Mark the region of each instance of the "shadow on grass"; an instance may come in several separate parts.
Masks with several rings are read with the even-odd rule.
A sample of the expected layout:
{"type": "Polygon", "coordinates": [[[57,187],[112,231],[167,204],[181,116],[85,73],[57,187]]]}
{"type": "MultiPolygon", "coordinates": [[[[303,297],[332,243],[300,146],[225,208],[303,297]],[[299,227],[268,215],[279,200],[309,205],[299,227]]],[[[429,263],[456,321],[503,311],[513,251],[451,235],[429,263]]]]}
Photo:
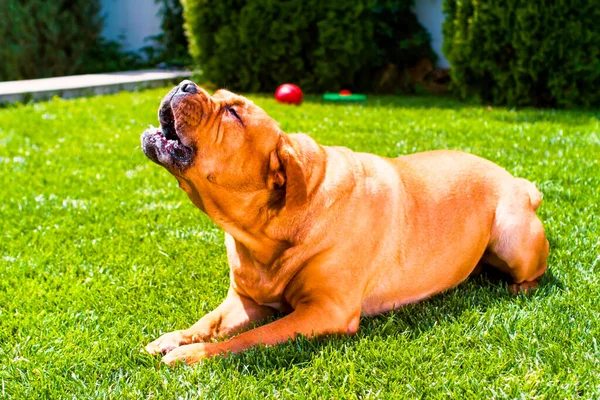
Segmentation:
{"type": "Polygon", "coordinates": [[[508,112],[492,114],[491,118],[496,121],[507,124],[516,125],[541,123],[554,124],[558,126],[564,126],[575,127],[590,124],[591,121],[598,121],[600,118],[600,113],[595,113],[590,111],[572,110],[546,110],[526,109],[518,112],[514,112],[506,110],[508,112]]]}
{"type": "MultiPolygon", "coordinates": [[[[363,106],[369,108],[398,108],[424,110],[466,110],[485,113],[477,116],[512,125],[543,123],[555,124],[569,126],[578,126],[589,124],[591,120],[600,121],[600,112],[591,110],[571,110],[526,108],[520,109],[515,109],[499,106],[491,106],[470,102],[462,102],[457,99],[445,96],[425,96],[403,97],[382,96],[366,102],[363,106]]],[[[331,104],[318,99],[313,104],[331,104]]],[[[333,103],[338,106],[348,106],[343,103],[333,103]]]]}
{"type": "MultiPolygon", "coordinates": [[[[336,107],[347,107],[349,106],[375,108],[399,108],[422,109],[452,109],[479,108],[483,106],[470,102],[464,102],[449,96],[437,96],[423,94],[425,95],[404,95],[400,96],[384,95],[369,95],[366,102],[337,102],[325,101],[320,95],[306,95],[303,101],[303,105],[318,105],[336,107]]],[[[248,94],[246,95],[256,100],[272,100],[271,96],[264,94],[248,94]]],[[[290,105],[291,109],[303,107],[299,106],[290,105]]]]}
{"type": "MultiPolygon", "coordinates": [[[[361,326],[356,336],[331,336],[315,339],[299,338],[295,341],[272,347],[256,347],[235,355],[212,359],[205,368],[217,367],[236,370],[240,373],[259,376],[284,368],[309,366],[314,358],[326,349],[346,347],[354,350],[366,340],[384,337],[402,336],[404,340],[415,341],[436,327],[458,323],[463,313],[473,311],[484,313],[489,309],[504,306],[517,300],[518,296],[509,293],[507,284],[509,280],[508,276],[492,268],[486,268],[480,275],[472,277],[457,287],[418,303],[410,304],[396,310],[371,317],[361,317],[361,326]]],[[[538,289],[527,295],[520,295],[533,299],[551,296],[553,288],[564,288],[563,283],[549,270],[542,278],[538,289]]],[[[142,354],[133,355],[133,362],[144,367],[150,367],[160,365],[160,358],[142,354]]]]}
{"type": "MultiPolygon", "coordinates": [[[[472,101],[462,101],[449,95],[438,95],[423,94],[419,95],[405,95],[401,96],[381,95],[370,95],[366,102],[348,103],[324,101],[320,95],[306,95],[303,104],[345,108],[349,106],[372,108],[392,108],[418,110],[453,110],[458,111],[465,110],[487,114],[472,116],[479,118],[483,116],[488,119],[513,125],[539,123],[548,123],[569,126],[577,126],[589,124],[591,120],[600,120],[600,110],[592,110],[578,109],[574,110],[526,108],[516,109],[508,107],[483,105],[472,101]]],[[[262,94],[250,95],[253,99],[272,99],[270,95],[262,94]]]]}

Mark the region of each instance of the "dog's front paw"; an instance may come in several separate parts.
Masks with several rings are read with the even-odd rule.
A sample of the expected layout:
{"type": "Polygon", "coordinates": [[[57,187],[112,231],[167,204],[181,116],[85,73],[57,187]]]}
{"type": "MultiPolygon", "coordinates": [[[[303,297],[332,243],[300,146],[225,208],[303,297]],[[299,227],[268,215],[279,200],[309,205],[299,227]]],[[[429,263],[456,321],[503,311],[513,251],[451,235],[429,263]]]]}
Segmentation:
{"type": "Polygon", "coordinates": [[[150,355],[168,353],[177,348],[190,342],[183,333],[182,331],[174,331],[163,335],[146,346],[146,350],[150,355]]]}
{"type": "Polygon", "coordinates": [[[196,363],[211,356],[210,347],[215,345],[208,343],[195,343],[181,346],[168,353],[162,358],[162,362],[171,366],[172,366],[178,362],[183,362],[189,365],[196,363]]]}

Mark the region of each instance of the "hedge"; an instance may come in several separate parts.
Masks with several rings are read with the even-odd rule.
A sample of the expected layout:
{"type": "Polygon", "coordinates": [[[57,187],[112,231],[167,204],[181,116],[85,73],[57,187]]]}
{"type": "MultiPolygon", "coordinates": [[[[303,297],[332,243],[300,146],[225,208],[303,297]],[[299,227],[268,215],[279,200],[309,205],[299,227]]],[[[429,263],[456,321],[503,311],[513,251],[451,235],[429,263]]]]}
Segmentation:
{"type": "Polygon", "coordinates": [[[596,106],[600,104],[600,7],[596,2],[575,0],[532,1],[526,0],[445,0],[444,7],[446,18],[443,29],[445,39],[443,50],[451,65],[452,84],[456,92],[462,97],[476,96],[485,102],[515,106],[571,107],[576,106],[596,106]]]}
{"type": "Polygon", "coordinates": [[[146,38],[149,44],[141,49],[145,56],[148,63],[152,65],[169,66],[176,66],[180,67],[190,65],[192,61],[188,51],[188,42],[184,31],[183,8],[180,0],[153,0],[160,8],[158,13],[161,20],[161,33],[146,38]]]}
{"type": "Polygon", "coordinates": [[[88,52],[96,45],[102,26],[102,20],[100,16],[100,2],[96,0],[58,0],[54,1],[42,0],[2,0],[2,18],[0,18],[0,37],[3,43],[0,47],[0,80],[28,79],[72,74],[82,71],[88,61],[88,52]]]}
{"type": "Polygon", "coordinates": [[[216,2],[208,0],[183,0],[186,29],[190,45],[190,52],[208,80],[217,85],[243,91],[270,91],[286,81],[296,83],[309,93],[346,88],[357,90],[368,90],[373,88],[377,71],[390,63],[402,70],[414,64],[424,57],[435,59],[429,44],[429,36],[411,11],[412,0],[291,0],[283,1],[261,0],[224,0],[216,2]]]}

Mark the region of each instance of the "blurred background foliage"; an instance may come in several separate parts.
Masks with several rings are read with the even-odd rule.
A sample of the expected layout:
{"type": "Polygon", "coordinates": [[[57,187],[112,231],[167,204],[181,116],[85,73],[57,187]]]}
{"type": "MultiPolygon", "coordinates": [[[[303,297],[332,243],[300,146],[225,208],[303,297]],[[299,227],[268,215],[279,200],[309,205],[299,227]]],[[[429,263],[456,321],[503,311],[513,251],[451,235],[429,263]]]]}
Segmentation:
{"type": "Polygon", "coordinates": [[[596,3],[571,0],[536,2],[518,0],[444,0],[444,53],[451,65],[450,72],[434,68],[436,57],[430,45],[430,37],[413,12],[414,0],[219,0],[152,0],[160,6],[161,33],[146,39],[147,44],[137,52],[125,51],[119,42],[102,38],[103,19],[100,0],[0,0],[0,81],[159,67],[192,68],[202,72],[201,78],[216,87],[248,92],[272,92],[280,83],[293,82],[309,93],[346,89],[369,92],[415,92],[419,87],[432,92],[445,92],[449,85],[452,92],[464,99],[475,99],[487,104],[567,108],[600,106],[600,9],[596,3]]]}
{"type": "Polygon", "coordinates": [[[517,106],[559,107],[600,106],[600,3],[592,1],[566,0],[541,2],[524,0],[445,0],[444,7],[446,18],[443,28],[444,34],[444,52],[451,64],[451,75],[454,91],[462,98],[475,97],[484,102],[517,106]]]}
{"type": "Polygon", "coordinates": [[[0,81],[30,79],[88,73],[109,72],[163,66],[185,66],[190,64],[191,60],[187,50],[187,42],[183,28],[182,4],[177,0],[155,0],[160,6],[161,25],[163,32],[159,35],[148,38],[148,46],[143,47],[140,52],[125,51],[119,42],[101,37],[103,22],[100,0],[0,0],[0,8],[2,15],[0,22],[0,81]]]}
{"type": "Polygon", "coordinates": [[[186,28],[190,42],[190,51],[196,64],[204,71],[205,77],[216,85],[243,91],[272,91],[283,82],[295,82],[308,92],[335,91],[343,88],[368,91],[377,91],[381,76],[389,65],[394,65],[400,80],[404,78],[402,72],[425,57],[435,62],[428,33],[419,23],[411,9],[413,0],[329,0],[293,0],[283,1],[259,0],[226,0],[215,2],[208,0],[183,0],[186,28]]]}
{"type": "Polygon", "coordinates": [[[102,25],[99,0],[59,0],[55,1],[37,0],[0,0],[2,15],[0,19],[0,37],[3,43],[0,47],[0,80],[15,80],[75,74],[84,71],[93,66],[94,58],[90,57],[92,50],[98,46],[102,25]]]}
{"type": "Polygon", "coordinates": [[[149,64],[154,65],[183,67],[189,66],[192,62],[191,56],[189,55],[187,38],[184,29],[183,6],[179,0],[153,0],[160,5],[161,28],[162,32],[159,34],[148,38],[150,44],[142,49],[149,64]]]}

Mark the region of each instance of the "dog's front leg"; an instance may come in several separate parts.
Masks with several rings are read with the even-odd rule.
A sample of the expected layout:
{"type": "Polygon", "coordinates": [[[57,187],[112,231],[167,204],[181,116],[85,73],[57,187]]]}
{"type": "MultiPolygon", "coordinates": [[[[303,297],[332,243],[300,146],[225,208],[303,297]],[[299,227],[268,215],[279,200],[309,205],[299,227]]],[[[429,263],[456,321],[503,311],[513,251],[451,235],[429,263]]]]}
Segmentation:
{"type": "Polygon", "coordinates": [[[241,334],[223,342],[213,343],[199,343],[182,346],[172,351],[163,357],[162,362],[172,365],[178,361],[182,361],[188,364],[192,364],[214,355],[228,353],[235,353],[256,345],[273,345],[284,342],[290,339],[294,339],[300,334],[310,337],[332,334],[354,334],[357,330],[359,325],[360,309],[350,311],[332,304],[318,304],[306,303],[296,308],[294,312],[276,321],[241,334]]]}
{"type": "Polygon", "coordinates": [[[195,343],[207,341],[216,338],[220,338],[229,336],[245,328],[253,322],[263,320],[274,314],[275,310],[269,307],[259,305],[251,299],[240,295],[231,288],[230,288],[226,299],[214,310],[203,317],[195,324],[187,329],[174,331],[163,335],[146,346],[146,351],[151,354],[163,353],[167,353],[180,346],[195,343]]]}

